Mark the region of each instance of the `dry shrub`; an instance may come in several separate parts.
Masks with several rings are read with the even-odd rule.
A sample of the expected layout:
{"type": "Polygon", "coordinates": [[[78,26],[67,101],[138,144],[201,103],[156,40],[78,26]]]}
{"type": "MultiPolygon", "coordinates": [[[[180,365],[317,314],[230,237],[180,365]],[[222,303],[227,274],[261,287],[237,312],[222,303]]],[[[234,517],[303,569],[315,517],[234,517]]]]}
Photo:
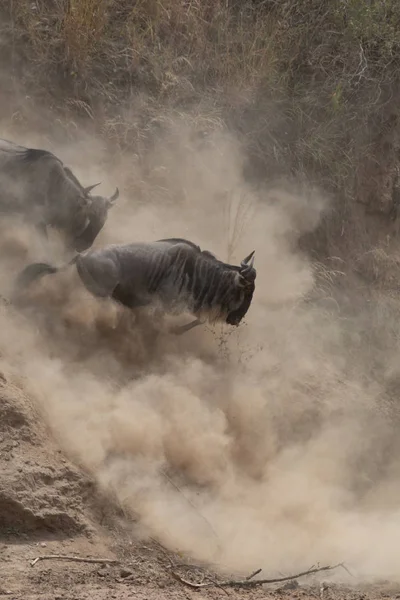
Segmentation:
{"type": "Polygon", "coordinates": [[[357,259],[354,266],[356,272],[370,285],[372,284],[377,289],[383,291],[398,291],[400,283],[400,258],[398,252],[380,247],[375,247],[361,254],[357,259]]]}

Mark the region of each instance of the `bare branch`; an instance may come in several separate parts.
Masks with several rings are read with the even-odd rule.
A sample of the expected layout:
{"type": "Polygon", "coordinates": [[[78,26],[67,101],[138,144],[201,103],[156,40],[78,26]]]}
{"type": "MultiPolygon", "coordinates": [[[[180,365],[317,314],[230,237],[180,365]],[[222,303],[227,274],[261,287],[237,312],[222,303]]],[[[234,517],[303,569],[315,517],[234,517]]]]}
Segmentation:
{"type": "Polygon", "coordinates": [[[89,558],[72,556],[64,555],[46,555],[42,556],[39,556],[32,560],[30,563],[32,567],[40,561],[47,560],[64,560],[76,562],[83,562],[95,564],[117,564],[120,562],[114,559],[98,558],[89,558]]]}
{"type": "Polygon", "coordinates": [[[338,565],[314,568],[289,576],[277,578],[256,580],[252,579],[255,575],[261,571],[261,569],[252,574],[244,580],[228,580],[216,583],[215,581],[204,583],[195,583],[184,579],[176,573],[171,571],[172,576],[183,584],[194,589],[205,588],[216,586],[223,588],[226,587],[238,587],[247,588],[254,587],[265,584],[279,583],[296,579],[309,575],[321,572],[331,571],[340,567],[345,568],[343,563],[336,564],[338,565]]]}
{"type": "Polygon", "coordinates": [[[261,568],[256,570],[247,577],[246,578],[247,581],[251,580],[253,578],[257,575],[263,570],[261,568]]]}

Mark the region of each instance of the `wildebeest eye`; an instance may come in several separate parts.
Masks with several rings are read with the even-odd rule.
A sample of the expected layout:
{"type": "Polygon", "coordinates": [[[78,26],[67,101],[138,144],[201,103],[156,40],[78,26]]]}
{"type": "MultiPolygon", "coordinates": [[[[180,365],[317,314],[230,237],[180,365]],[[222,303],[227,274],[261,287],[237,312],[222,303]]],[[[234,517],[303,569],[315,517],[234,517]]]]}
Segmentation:
{"type": "Polygon", "coordinates": [[[87,196],[82,195],[80,196],[79,197],[79,202],[80,206],[84,209],[86,209],[91,206],[92,202],[93,201],[91,197],[87,197],[87,196]]]}
{"type": "Polygon", "coordinates": [[[240,286],[243,288],[248,288],[253,286],[254,284],[254,282],[252,281],[250,281],[246,278],[242,276],[240,278],[240,286]]]}

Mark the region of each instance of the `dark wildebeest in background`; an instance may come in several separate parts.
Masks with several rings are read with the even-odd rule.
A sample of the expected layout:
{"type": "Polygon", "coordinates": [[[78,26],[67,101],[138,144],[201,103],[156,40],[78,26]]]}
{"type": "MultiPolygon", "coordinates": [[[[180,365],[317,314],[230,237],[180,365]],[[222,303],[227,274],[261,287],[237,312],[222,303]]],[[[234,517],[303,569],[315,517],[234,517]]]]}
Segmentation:
{"type": "MultiPolygon", "coordinates": [[[[111,298],[128,308],[140,307],[159,302],[165,311],[174,314],[187,311],[196,316],[196,320],[185,326],[175,329],[175,333],[182,333],[205,321],[213,322],[223,321],[231,325],[239,325],[250,306],[255,288],[256,271],[253,265],[254,259],[254,251],[237,266],[219,261],[214,255],[185,239],[171,238],[148,243],[134,243],[126,245],[113,245],[97,250],[90,250],[75,257],[63,269],[74,263],[85,288],[95,296],[103,298],[111,298]]],[[[41,276],[61,270],[45,263],[31,263],[18,276],[16,289],[20,290],[41,276]]]]}
{"type": "Polygon", "coordinates": [[[0,214],[19,214],[28,222],[36,226],[47,237],[47,227],[52,227],[62,232],[65,236],[67,247],[80,252],[90,248],[106,221],[109,210],[119,196],[118,187],[111,198],[90,195],[91,190],[99,184],[83,187],[69,168],[63,165],[62,161],[49,151],[22,147],[9,141],[0,139],[0,214]]]}

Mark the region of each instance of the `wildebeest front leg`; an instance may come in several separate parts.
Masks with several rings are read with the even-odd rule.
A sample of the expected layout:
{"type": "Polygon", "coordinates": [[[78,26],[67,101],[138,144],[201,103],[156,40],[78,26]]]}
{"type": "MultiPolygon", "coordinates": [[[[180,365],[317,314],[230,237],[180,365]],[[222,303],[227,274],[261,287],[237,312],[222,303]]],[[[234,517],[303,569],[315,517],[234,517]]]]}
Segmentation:
{"type": "Polygon", "coordinates": [[[176,335],[181,335],[199,325],[203,324],[203,321],[199,320],[200,319],[195,319],[195,320],[188,324],[181,326],[173,327],[170,329],[170,333],[172,333],[176,335]]]}

